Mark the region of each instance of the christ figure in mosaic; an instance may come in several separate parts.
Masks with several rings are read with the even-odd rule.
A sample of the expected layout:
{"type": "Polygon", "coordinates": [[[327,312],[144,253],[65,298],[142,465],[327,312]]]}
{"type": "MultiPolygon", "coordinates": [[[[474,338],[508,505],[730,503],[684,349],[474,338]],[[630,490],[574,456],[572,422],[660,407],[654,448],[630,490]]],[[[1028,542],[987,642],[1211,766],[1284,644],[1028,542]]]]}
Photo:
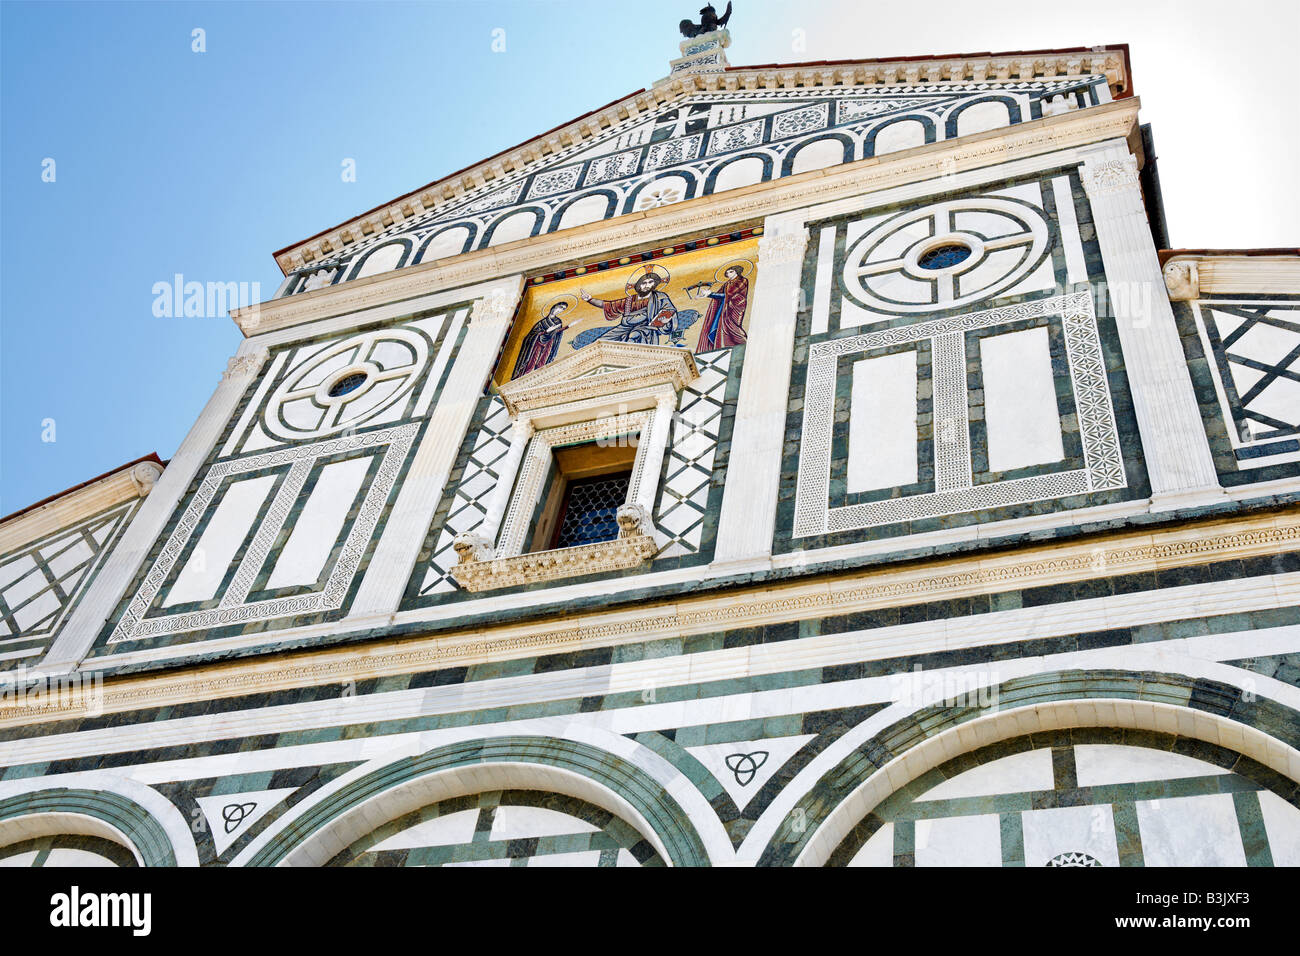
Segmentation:
{"type": "Polygon", "coordinates": [[[553,304],[544,315],[524,337],[512,376],[516,378],[547,365],[554,360],[559,348],[563,332],[569,328],[561,321],[561,315],[570,308],[567,301],[560,301],[553,304]]]}
{"type": "Polygon", "coordinates": [[[664,279],[654,272],[647,272],[636,279],[631,290],[633,294],[621,299],[605,300],[592,297],[586,290],[580,290],[579,295],[585,302],[602,310],[604,319],[608,322],[618,321],[612,328],[586,330],[574,338],[572,345],[576,349],[598,340],[650,345],[660,345],[660,336],[667,335],[671,344],[680,345],[682,332],[698,318],[698,312],[691,310],[679,311],[666,293],[658,290],[664,279]]]}
{"type": "Polygon", "coordinates": [[[711,291],[706,295],[711,300],[704,321],[695,352],[701,353],[728,348],[746,343],[746,335],[743,322],[749,295],[749,281],[744,275],[743,265],[733,264],[727,267],[724,273],[724,280],[716,291],[711,291]]]}

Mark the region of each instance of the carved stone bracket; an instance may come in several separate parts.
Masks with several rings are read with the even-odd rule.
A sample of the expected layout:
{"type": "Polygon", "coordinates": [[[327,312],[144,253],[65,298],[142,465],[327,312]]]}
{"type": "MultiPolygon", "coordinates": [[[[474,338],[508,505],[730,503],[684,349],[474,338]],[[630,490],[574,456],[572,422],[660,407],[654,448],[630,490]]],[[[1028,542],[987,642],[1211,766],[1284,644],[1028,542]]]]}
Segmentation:
{"type": "Polygon", "coordinates": [[[1176,260],[1165,264],[1163,275],[1170,300],[1187,301],[1199,298],[1200,294],[1199,283],[1199,272],[1196,261],[1176,260]]]}
{"type": "Polygon", "coordinates": [[[130,472],[130,477],[139,497],[146,497],[152,490],[155,484],[162,474],[163,470],[157,462],[144,461],[135,465],[130,472]]]}

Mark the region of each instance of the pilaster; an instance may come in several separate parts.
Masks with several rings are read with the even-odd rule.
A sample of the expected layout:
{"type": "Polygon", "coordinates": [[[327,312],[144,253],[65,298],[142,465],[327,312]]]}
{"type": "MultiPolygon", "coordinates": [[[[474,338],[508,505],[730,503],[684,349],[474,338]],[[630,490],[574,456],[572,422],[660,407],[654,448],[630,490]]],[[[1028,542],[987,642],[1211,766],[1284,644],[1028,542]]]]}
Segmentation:
{"type": "Polygon", "coordinates": [[[1092,210],[1152,490],[1152,509],[1174,507],[1222,494],[1217,477],[1144,208],[1135,160],[1122,141],[1114,141],[1085,152],[1081,172],[1092,210]]]}
{"type": "Polygon", "coordinates": [[[715,564],[770,559],[775,524],[795,328],[799,303],[802,266],[808,235],[802,210],[791,213],[768,217],[759,241],[758,273],[732,439],[733,449],[743,450],[743,455],[732,454],[721,510],[715,564]]]}

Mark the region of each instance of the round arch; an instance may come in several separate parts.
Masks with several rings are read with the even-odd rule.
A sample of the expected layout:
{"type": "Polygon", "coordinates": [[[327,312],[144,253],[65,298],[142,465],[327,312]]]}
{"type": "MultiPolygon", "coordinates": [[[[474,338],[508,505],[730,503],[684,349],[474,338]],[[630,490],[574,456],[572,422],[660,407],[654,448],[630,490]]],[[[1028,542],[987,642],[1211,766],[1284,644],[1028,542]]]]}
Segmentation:
{"type": "Polygon", "coordinates": [[[781,175],[786,176],[850,162],[854,160],[855,142],[851,137],[841,133],[832,133],[813,137],[800,143],[786,154],[783,160],[781,175]]]}
{"type": "Polygon", "coordinates": [[[1216,681],[1179,675],[1117,671],[1074,671],[1032,675],[998,684],[996,708],[931,706],[912,713],[863,742],[820,778],[779,823],[759,858],[759,865],[822,866],[853,828],[883,800],[935,766],[962,754],[1024,734],[1078,727],[1105,727],[1152,731],[1202,740],[1237,752],[1290,779],[1300,781],[1300,713],[1269,699],[1243,700],[1240,688],[1216,681]]]}
{"type": "Polygon", "coordinates": [[[157,866],[197,865],[197,857],[193,847],[175,847],[165,827],[147,810],[137,802],[120,794],[104,790],[57,788],[13,795],[0,800],[0,845],[45,835],[78,834],[97,836],[118,844],[131,851],[140,866],[157,866]]]}
{"type": "Polygon", "coordinates": [[[694,198],[699,187],[698,180],[692,171],[687,169],[672,169],[658,173],[636,185],[628,194],[624,202],[623,214],[638,211],[642,208],[653,208],[657,206],[673,204],[694,198]],[[640,202],[643,193],[647,193],[647,200],[644,204],[640,202]],[[655,196],[658,191],[666,193],[662,199],[655,196]],[[680,195],[667,195],[680,192],[680,195]]]}
{"type": "Polygon", "coordinates": [[[623,758],[581,742],[549,737],[514,736],[452,743],[419,755],[399,759],[355,780],[318,803],[263,843],[247,860],[245,865],[322,865],[373,827],[378,814],[390,820],[430,803],[485,790],[506,788],[547,790],[590,802],[620,817],[640,831],[670,866],[709,866],[707,850],[683,808],[655,780],[623,758]]]}

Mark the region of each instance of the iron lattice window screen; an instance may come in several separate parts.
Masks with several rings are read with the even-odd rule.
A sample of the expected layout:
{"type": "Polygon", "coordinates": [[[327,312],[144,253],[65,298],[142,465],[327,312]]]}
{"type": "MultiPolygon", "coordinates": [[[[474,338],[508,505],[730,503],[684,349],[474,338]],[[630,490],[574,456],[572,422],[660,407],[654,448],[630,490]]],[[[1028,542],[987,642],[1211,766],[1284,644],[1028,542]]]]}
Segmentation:
{"type": "Polygon", "coordinates": [[[618,535],[617,510],[626,500],[632,472],[625,472],[572,481],[565,488],[565,498],[553,548],[564,548],[614,540],[618,535]]]}

